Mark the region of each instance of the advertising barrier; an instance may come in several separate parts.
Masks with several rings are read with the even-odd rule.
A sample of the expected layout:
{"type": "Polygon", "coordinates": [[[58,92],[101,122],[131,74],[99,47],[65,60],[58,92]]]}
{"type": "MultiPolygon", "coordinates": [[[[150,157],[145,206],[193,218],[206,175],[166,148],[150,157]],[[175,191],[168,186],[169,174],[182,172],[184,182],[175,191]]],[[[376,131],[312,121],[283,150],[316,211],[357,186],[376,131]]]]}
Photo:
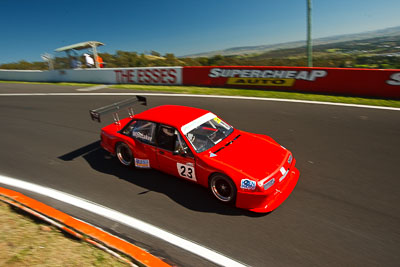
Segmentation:
{"type": "Polygon", "coordinates": [[[195,86],[226,87],[257,89],[266,89],[273,90],[311,92],[317,93],[375,97],[396,98],[400,98],[400,70],[362,69],[328,68],[288,67],[270,67],[248,66],[214,66],[210,67],[184,67],[183,72],[183,84],[195,86]]]}
{"type": "Polygon", "coordinates": [[[145,84],[171,85],[182,85],[182,67],[162,67],[154,68],[143,68],[121,69],[114,69],[115,79],[115,83],[122,83],[145,84]]]}
{"type": "Polygon", "coordinates": [[[143,84],[166,85],[182,85],[182,67],[149,67],[147,68],[124,68],[84,69],[68,69],[48,71],[22,70],[0,70],[0,80],[44,82],[74,82],[91,83],[114,84],[143,84]]]}
{"type": "Polygon", "coordinates": [[[200,86],[241,88],[250,89],[292,91],[355,96],[378,97],[385,98],[400,99],[400,70],[329,68],[287,67],[233,66],[209,66],[205,67],[163,67],[129,68],[78,69],[55,70],[51,71],[0,70],[0,80],[21,81],[64,82],[76,82],[110,84],[142,84],[165,85],[179,85],[200,86]]]}

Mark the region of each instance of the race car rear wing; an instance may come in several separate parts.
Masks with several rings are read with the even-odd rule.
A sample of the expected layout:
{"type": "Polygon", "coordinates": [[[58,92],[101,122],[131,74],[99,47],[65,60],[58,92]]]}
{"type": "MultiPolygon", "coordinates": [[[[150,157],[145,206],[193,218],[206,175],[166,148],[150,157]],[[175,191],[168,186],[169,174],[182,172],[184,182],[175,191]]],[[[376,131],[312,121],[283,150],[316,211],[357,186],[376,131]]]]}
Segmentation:
{"type": "Polygon", "coordinates": [[[134,114],[133,109],[133,105],[138,102],[146,106],[147,104],[147,100],[145,97],[141,96],[136,96],[136,98],[132,98],[115,103],[89,111],[90,113],[91,119],[100,123],[101,121],[101,116],[104,115],[108,114],[113,113],[113,118],[115,123],[118,124],[120,120],[118,114],[122,109],[127,109],[128,113],[131,118],[134,114]]]}

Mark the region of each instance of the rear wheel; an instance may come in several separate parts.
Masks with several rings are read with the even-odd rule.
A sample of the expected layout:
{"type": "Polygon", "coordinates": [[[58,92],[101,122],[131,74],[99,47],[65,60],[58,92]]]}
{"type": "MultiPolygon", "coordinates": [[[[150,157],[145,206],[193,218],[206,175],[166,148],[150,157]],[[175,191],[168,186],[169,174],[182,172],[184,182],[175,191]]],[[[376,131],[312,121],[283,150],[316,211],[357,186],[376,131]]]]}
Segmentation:
{"type": "Polygon", "coordinates": [[[222,202],[227,203],[232,203],[235,201],[236,195],[236,187],[232,180],[228,177],[226,175],[220,174],[214,174],[210,179],[209,186],[212,193],[216,198],[222,202]]]}
{"type": "Polygon", "coordinates": [[[127,144],[123,143],[118,143],[116,147],[116,155],[120,163],[125,166],[132,166],[134,162],[134,159],[133,154],[131,150],[127,144]]]}

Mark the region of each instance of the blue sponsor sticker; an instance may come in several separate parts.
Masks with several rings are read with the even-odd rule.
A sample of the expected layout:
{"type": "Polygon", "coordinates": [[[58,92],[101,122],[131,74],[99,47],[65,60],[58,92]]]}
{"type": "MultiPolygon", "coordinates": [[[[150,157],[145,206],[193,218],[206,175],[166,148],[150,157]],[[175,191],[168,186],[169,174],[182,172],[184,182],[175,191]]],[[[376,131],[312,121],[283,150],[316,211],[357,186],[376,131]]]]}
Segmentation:
{"type": "Polygon", "coordinates": [[[150,168],[149,160],[147,159],[141,159],[135,158],[135,166],[139,168],[150,168]]]}
{"type": "Polygon", "coordinates": [[[242,189],[255,190],[256,186],[256,182],[248,179],[242,179],[241,182],[241,186],[240,186],[242,189]]]}

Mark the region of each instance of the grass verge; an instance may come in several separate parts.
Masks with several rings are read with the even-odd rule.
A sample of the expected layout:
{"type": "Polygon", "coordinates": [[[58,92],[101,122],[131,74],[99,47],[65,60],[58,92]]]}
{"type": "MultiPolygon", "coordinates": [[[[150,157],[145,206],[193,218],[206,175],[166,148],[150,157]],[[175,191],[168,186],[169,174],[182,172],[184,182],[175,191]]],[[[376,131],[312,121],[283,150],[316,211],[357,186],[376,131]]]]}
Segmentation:
{"type": "MultiPolygon", "coordinates": [[[[224,88],[201,87],[187,86],[171,86],[149,85],[141,85],[122,84],[118,85],[110,85],[110,88],[123,89],[128,89],[137,91],[156,92],[164,92],[184,94],[220,95],[225,96],[238,96],[253,97],[268,98],[289,99],[326,102],[340,103],[379,106],[400,108],[400,100],[384,99],[357,97],[339,96],[319,94],[309,93],[287,92],[244,89],[224,88]]],[[[6,81],[0,81],[0,83],[15,83],[38,84],[45,84],[87,87],[99,85],[98,84],[78,83],[50,83],[28,82],[6,81]]]]}
{"type": "Polygon", "coordinates": [[[127,264],[120,261],[103,251],[94,247],[87,243],[67,237],[56,228],[35,220],[19,211],[12,208],[4,202],[0,201],[0,266],[117,266],[128,266],[127,264]]]}
{"type": "Polygon", "coordinates": [[[138,90],[160,92],[167,92],[185,94],[219,95],[228,96],[237,96],[254,97],[267,98],[290,99],[339,103],[380,106],[393,107],[400,108],[400,100],[381,99],[356,97],[339,96],[292,92],[272,91],[256,90],[244,89],[222,88],[199,87],[181,86],[166,86],[144,85],[112,85],[111,88],[138,90]]]}
{"type": "Polygon", "coordinates": [[[47,82],[34,82],[16,81],[8,81],[0,80],[0,83],[4,83],[19,84],[42,84],[53,85],[70,86],[88,87],[95,86],[99,84],[83,83],[76,83],[58,82],[60,83],[54,82],[55,83],[47,82]]]}

